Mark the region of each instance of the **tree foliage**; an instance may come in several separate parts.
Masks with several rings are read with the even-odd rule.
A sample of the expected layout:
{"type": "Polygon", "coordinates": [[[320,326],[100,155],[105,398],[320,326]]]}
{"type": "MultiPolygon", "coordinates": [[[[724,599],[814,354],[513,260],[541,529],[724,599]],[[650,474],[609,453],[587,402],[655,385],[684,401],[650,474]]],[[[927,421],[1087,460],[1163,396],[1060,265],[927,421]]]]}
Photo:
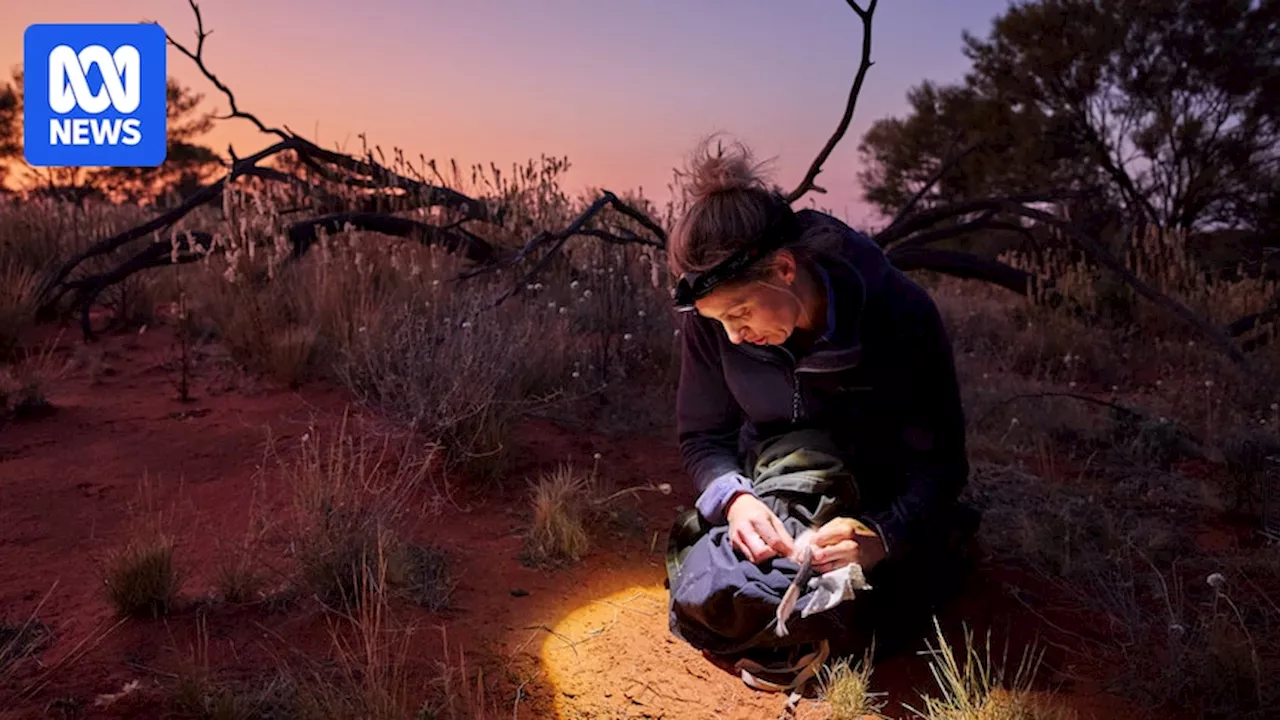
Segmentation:
{"type": "Polygon", "coordinates": [[[15,157],[21,154],[20,117],[20,95],[17,89],[11,83],[5,83],[0,88],[0,192],[5,191],[5,179],[8,173],[8,163],[15,157]]]}
{"type": "Polygon", "coordinates": [[[1280,0],[1256,0],[1040,0],[1016,3],[995,20],[987,38],[964,34],[964,52],[972,65],[963,82],[946,87],[926,82],[910,91],[907,117],[879,120],[864,137],[860,147],[865,165],[861,175],[867,200],[893,215],[955,152],[978,143],[922,202],[931,204],[1050,188],[1103,188],[1100,210],[1124,211],[1161,226],[1188,229],[1228,227],[1268,230],[1280,225],[1280,0]]]}

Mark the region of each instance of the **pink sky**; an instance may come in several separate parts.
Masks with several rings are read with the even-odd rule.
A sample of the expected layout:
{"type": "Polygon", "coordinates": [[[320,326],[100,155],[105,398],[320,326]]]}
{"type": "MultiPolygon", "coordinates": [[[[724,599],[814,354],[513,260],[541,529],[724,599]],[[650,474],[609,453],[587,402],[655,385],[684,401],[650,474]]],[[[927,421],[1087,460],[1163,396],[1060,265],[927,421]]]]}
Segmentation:
{"type": "MultiPolygon", "coordinates": [[[[206,0],[201,5],[207,30],[206,63],[236,93],[238,104],[270,125],[286,125],[320,144],[358,150],[358,133],[365,132],[371,143],[461,165],[497,163],[501,169],[544,155],[569,158],[573,168],[564,180],[570,194],[595,185],[621,192],[639,187],[661,204],[673,171],[704,134],[722,130],[749,143],[762,158],[775,158],[776,180],[790,190],[838,123],[860,53],[861,23],[843,0],[648,0],[641,2],[450,0],[206,0]]],[[[873,120],[902,111],[906,90],[924,79],[955,81],[968,66],[960,52],[962,30],[983,34],[1006,0],[882,0],[875,19],[874,58],[850,132],[830,160],[819,183],[831,191],[812,200],[857,225],[873,222],[874,214],[859,198],[857,143],[873,120]]],[[[185,0],[7,0],[0,24],[0,61],[10,68],[21,64],[23,30],[33,22],[158,22],[178,41],[194,41],[194,18],[185,0]]],[[[271,141],[239,120],[220,123],[210,141],[222,153],[229,142],[244,156],[271,141]]],[[[186,58],[171,49],[168,74],[206,94],[205,106],[225,110],[225,101],[186,58]]]]}

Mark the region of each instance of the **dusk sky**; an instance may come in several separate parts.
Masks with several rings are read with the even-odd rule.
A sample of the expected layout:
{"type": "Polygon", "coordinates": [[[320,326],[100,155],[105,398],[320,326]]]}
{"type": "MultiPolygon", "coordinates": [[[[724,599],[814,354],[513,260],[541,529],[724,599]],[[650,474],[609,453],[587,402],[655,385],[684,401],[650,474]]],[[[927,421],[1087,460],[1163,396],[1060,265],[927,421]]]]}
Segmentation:
{"type": "MultiPolygon", "coordinates": [[[[774,158],[777,181],[790,190],[838,123],[860,55],[861,23],[843,0],[467,0],[205,0],[206,63],[236,93],[238,104],[270,125],[286,125],[324,146],[358,151],[361,131],[375,144],[462,165],[495,162],[502,169],[541,155],[568,157],[572,167],[564,182],[571,195],[592,185],[619,191],[638,188],[662,204],[672,175],[702,135],[721,130],[750,144],[761,158],[774,158]]],[[[875,119],[903,112],[907,89],[923,80],[954,81],[965,72],[961,35],[965,29],[983,35],[1009,0],[882,0],[874,18],[873,61],[850,131],[818,181],[831,192],[811,199],[859,226],[875,219],[861,199],[856,177],[860,136],[875,119]]],[[[194,44],[194,18],[185,0],[5,0],[0,26],[0,59],[6,69],[21,64],[23,32],[30,23],[158,21],[175,39],[194,44]]],[[[220,122],[211,141],[221,153],[230,142],[244,156],[271,142],[242,120],[220,122]]],[[[168,73],[206,95],[205,107],[225,109],[225,100],[187,59],[171,48],[168,73]]]]}

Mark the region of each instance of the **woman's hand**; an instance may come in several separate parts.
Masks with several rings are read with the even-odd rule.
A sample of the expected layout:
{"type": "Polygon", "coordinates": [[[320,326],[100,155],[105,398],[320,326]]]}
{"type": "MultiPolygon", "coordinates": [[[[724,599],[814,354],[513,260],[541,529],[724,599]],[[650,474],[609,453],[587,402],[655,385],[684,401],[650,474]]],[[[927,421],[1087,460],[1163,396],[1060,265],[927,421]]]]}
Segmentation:
{"type": "Polygon", "coordinates": [[[790,557],[794,550],[794,541],[782,523],[769,507],[752,495],[743,493],[738,495],[731,500],[726,514],[732,546],[754,564],[776,557],[790,557]]]}
{"type": "Polygon", "coordinates": [[[823,573],[840,568],[852,562],[856,562],[867,572],[885,557],[885,551],[883,543],[876,533],[861,522],[851,518],[837,518],[830,521],[817,530],[812,538],[813,550],[812,560],[815,571],[823,573]]]}

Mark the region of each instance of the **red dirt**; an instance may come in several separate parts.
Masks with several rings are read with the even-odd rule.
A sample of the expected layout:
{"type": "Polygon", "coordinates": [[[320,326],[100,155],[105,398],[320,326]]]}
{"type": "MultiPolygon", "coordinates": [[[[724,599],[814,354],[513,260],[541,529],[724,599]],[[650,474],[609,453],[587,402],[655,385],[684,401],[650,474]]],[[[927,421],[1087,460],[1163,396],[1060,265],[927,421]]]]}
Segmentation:
{"type": "MultiPolygon", "coordinates": [[[[202,377],[193,404],[178,403],[161,364],[171,351],[163,333],[105,339],[99,347],[111,374],[78,367],[54,385],[50,397],[57,410],[48,416],[0,426],[0,616],[10,621],[26,618],[47,595],[38,617],[53,630],[54,640],[36,662],[20,662],[0,686],[0,718],[148,718],[168,716],[164,685],[198,647],[198,617],[207,619],[207,661],[231,677],[248,677],[293,658],[295,650],[324,658],[332,649],[326,617],[305,600],[286,608],[224,606],[200,601],[212,591],[214,570],[248,528],[252,495],[269,428],[275,439],[296,442],[313,421],[331,425],[347,406],[345,394],[331,389],[280,390],[246,383],[221,393],[202,377]],[[182,603],[166,619],[118,623],[102,593],[97,564],[107,550],[130,537],[130,509],[144,476],[151,480],[154,503],[180,532],[177,559],[186,575],[182,603]],[[55,667],[98,627],[115,629],[71,665],[55,667]],[[94,701],[136,682],[136,689],[98,708],[94,701]],[[18,698],[17,690],[45,677],[40,691],[18,698]]],[[[411,608],[403,614],[423,628],[413,640],[414,677],[426,685],[436,678],[445,642],[454,665],[463,652],[471,685],[482,667],[493,703],[517,717],[757,718],[777,716],[784,698],[752,691],[670,635],[666,623],[662,557],[667,525],[679,506],[692,503],[671,438],[609,438],[538,422],[523,427],[519,440],[525,455],[508,488],[460,498],[469,511],[423,518],[413,537],[445,546],[462,560],[456,608],[437,614],[411,608]],[[587,464],[596,451],[617,487],[667,480],[677,489],[671,496],[642,493],[634,504],[638,529],[602,539],[587,560],[562,571],[531,570],[518,561],[527,514],[522,497],[524,477],[569,458],[587,464]]],[[[1008,569],[987,567],[942,621],[949,628],[965,621],[979,636],[992,627],[995,649],[1008,637],[1015,658],[1023,641],[1055,635],[1029,609],[1003,591],[1005,580],[1026,588],[1025,580],[1008,569]]],[[[920,693],[935,690],[925,660],[908,651],[876,667],[872,689],[889,694],[891,714],[909,716],[897,703],[920,704],[920,693]]],[[[1131,717],[1131,709],[1079,683],[1060,688],[1061,697],[1089,717],[1131,717]]],[[[282,487],[268,463],[265,479],[267,508],[280,508],[282,487]]],[[[1059,653],[1050,653],[1043,676],[1071,674],[1059,653]]],[[[820,717],[818,703],[805,702],[800,717],[820,717]]]]}

